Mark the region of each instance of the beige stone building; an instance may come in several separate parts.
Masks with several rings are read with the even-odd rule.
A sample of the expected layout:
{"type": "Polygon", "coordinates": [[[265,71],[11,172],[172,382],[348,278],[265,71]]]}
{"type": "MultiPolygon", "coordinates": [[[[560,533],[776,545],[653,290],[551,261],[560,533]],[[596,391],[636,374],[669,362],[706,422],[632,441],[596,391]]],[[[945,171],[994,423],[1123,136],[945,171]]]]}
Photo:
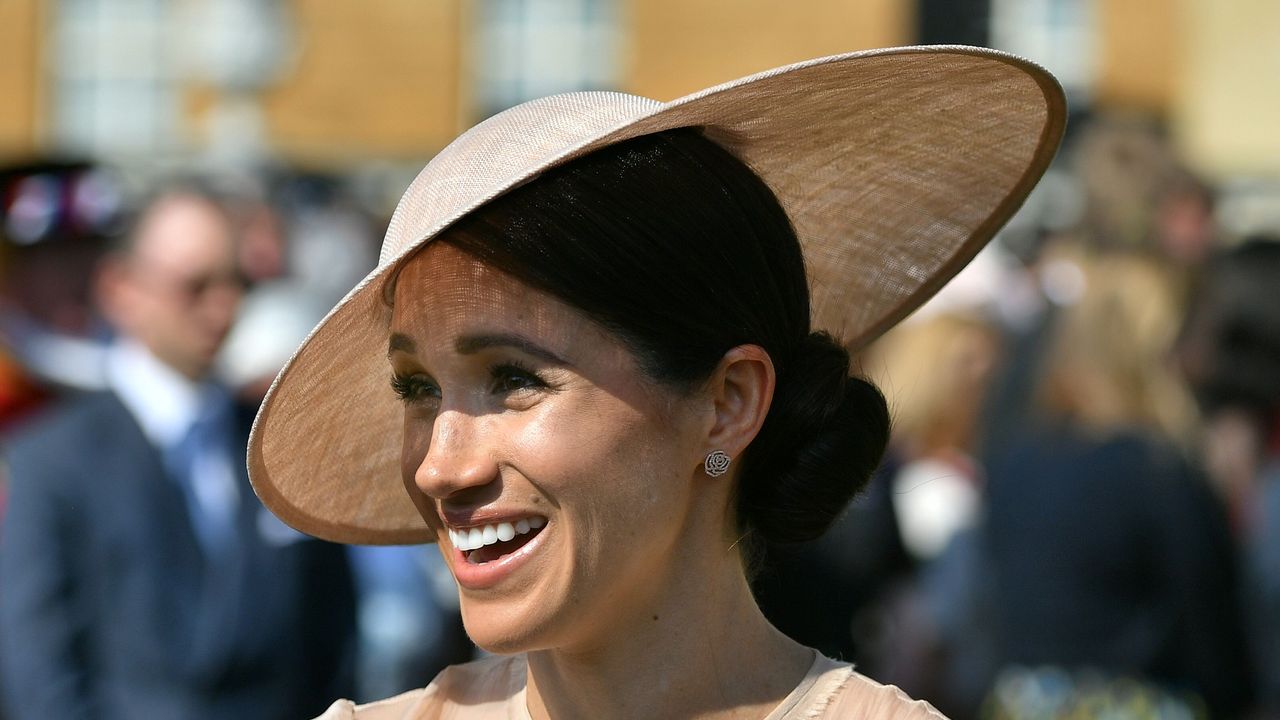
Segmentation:
{"type": "MultiPolygon", "coordinates": [[[[615,88],[663,99],[777,64],[841,51],[916,42],[923,0],[696,0],[291,0],[279,3],[248,0],[0,0],[0,156],[9,158],[65,149],[122,160],[192,157],[231,146],[231,154],[264,152],[299,165],[337,169],[372,160],[419,163],[469,123],[526,97],[575,88],[615,88]]],[[[1166,118],[1178,143],[1198,167],[1215,175],[1280,175],[1280,3],[1264,0],[989,0],[992,45],[1031,53],[1067,80],[1074,99],[1104,108],[1134,108],[1166,118]],[[1054,28],[1049,19],[1065,12],[1078,27],[1054,28]]]]}

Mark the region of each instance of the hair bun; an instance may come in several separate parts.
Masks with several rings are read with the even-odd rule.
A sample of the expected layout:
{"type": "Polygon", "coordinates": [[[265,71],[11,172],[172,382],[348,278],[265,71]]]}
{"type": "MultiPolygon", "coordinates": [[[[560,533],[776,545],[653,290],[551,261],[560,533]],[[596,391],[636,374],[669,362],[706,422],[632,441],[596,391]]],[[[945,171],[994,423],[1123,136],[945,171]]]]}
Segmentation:
{"type": "Polygon", "coordinates": [[[812,540],[822,534],[840,514],[877,468],[889,437],[889,418],[885,398],[871,382],[851,376],[848,350],[826,332],[814,332],[807,336],[787,366],[780,373],[772,407],[759,435],[745,453],[737,507],[745,529],[755,529],[765,540],[788,542],[812,540]]]}

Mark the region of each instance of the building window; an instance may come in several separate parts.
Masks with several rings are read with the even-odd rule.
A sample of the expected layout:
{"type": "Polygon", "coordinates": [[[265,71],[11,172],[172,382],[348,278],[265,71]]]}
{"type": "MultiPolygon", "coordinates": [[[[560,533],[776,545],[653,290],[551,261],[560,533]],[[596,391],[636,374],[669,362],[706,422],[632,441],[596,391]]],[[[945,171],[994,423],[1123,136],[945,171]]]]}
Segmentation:
{"type": "Polygon", "coordinates": [[[1094,84],[1096,54],[1095,12],[1093,0],[991,0],[991,46],[1026,57],[1044,66],[1055,74],[1072,100],[1087,101],[1094,84]]]}
{"type": "Polygon", "coordinates": [[[620,77],[619,43],[620,35],[617,0],[482,0],[476,4],[476,41],[472,46],[475,95],[474,108],[481,118],[527,100],[560,92],[616,88],[620,77]]]}
{"type": "Polygon", "coordinates": [[[179,101],[178,69],[170,59],[170,2],[163,0],[58,0],[52,18],[53,41],[49,58],[53,141],[60,147],[99,156],[128,155],[168,149],[178,141],[179,101]]]}

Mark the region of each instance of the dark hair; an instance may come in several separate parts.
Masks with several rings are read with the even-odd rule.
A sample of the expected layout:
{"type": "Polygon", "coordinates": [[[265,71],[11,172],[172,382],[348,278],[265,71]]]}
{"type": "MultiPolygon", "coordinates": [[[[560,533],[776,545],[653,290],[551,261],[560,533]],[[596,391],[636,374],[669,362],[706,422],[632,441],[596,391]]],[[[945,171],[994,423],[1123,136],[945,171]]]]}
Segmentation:
{"type": "Polygon", "coordinates": [[[767,541],[798,541],[816,538],[835,520],[877,467],[889,435],[885,399],[871,383],[850,376],[849,352],[827,333],[810,333],[810,308],[803,256],[790,221],[771,190],[743,162],[692,127],[645,136],[616,144],[554,169],[486,205],[454,226],[441,240],[576,307],[622,339],[652,379],[687,390],[708,377],[728,350],[740,344],[758,344],[770,355],[778,376],[772,406],[760,432],[742,457],[736,508],[742,533],[758,532],[767,541]]]}
{"type": "Polygon", "coordinates": [[[1216,257],[1209,265],[1202,284],[1194,294],[1179,346],[1192,386],[1204,410],[1210,413],[1226,408],[1244,409],[1254,416],[1268,434],[1280,421],[1280,306],[1273,300],[1280,277],[1280,237],[1253,236],[1216,257]]]}

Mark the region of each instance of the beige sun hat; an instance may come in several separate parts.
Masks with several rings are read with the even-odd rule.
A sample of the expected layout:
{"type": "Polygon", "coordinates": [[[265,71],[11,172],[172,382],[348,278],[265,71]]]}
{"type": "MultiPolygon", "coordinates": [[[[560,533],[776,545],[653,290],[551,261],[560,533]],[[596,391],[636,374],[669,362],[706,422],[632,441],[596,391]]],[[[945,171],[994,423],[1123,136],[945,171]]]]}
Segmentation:
{"type": "Polygon", "coordinates": [[[316,327],[279,374],[259,411],[249,444],[248,465],[255,490],[269,509],[298,530],[333,541],[363,544],[408,544],[434,541],[403,486],[399,470],[402,406],[388,386],[387,344],[389,315],[382,288],[400,261],[462,217],[546,169],[619,141],[668,129],[696,126],[744,161],[771,187],[793,222],[804,251],[810,285],[814,329],[825,329],[855,347],[867,343],[920,305],[961,268],[1013,214],[1050,163],[1063,133],[1067,107],[1061,88],[1047,71],[1028,61],[994,50],[957,46],[899,48],[852,53],[795,64],[736,80],[666,103],[619,93],[589,92],[565,94],[528,102],[496,115],[461,135],[426,166],[402,197],[386,233],[378,265],[316,327]]]}

